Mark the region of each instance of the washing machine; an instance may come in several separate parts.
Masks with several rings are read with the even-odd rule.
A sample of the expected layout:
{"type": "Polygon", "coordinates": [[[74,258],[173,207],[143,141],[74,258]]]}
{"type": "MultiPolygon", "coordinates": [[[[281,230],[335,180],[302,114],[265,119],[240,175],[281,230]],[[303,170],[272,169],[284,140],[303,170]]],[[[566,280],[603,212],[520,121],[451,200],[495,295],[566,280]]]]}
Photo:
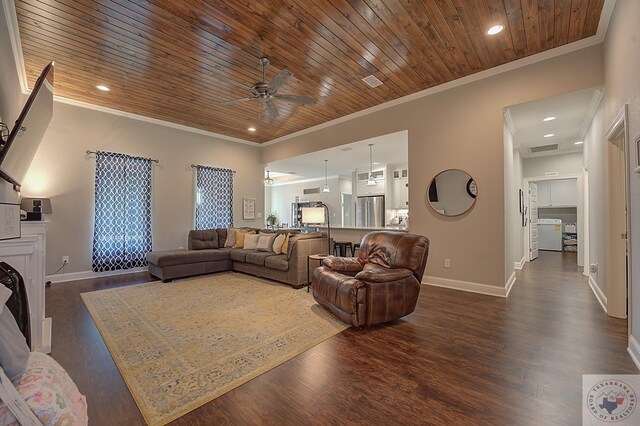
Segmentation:
{"type": "Polygon", "coordinates": [[[561,251],[563,250],[562,234],[562,219],[538,219],[538,250],[561,251]]]}

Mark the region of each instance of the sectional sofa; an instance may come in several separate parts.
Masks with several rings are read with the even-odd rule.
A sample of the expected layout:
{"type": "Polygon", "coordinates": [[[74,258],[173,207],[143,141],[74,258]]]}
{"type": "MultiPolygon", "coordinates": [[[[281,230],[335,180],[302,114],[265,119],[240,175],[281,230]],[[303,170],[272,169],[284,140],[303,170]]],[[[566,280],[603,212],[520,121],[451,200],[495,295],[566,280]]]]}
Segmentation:
{"type": "Polygon", "coordinates": [[[265,233],[285,233],[290,235],[286,254],[277,254],[272,251],[260,251],[256,249],[233,248],[225,247],[228,229],[224,229],[194,230],[189,231],[188,250],[155,251],[148,253],[147,257],[149,273],[165,282],[178,278],[223,271],[232,270],[287,283],[296,288],[302,288],[308,281],[307,259],[310,254],[327,253],[328,241],[325,234],[320,232],[302,233],[289,230],[260,230],[252,228],[244,228],[240,231],[251,231],[265,233]]]}

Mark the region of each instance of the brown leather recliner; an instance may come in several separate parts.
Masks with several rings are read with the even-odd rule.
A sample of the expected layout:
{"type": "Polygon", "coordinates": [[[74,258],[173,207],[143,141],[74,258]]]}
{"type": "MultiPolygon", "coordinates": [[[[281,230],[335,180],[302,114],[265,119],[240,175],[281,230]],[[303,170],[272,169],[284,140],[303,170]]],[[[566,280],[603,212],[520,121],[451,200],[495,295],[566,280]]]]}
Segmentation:
{"type": "Polygon", "coordinates": [[[393,321],[414,311],[420,290],[420,284],[425,268],[428,256],[429,240],[423,236],[401,232],[377,231],[364,235],[357,258],[328,257],[324,261],[323,266],[314,270],[312,282],[313,296],[317,302],[343,321],[358,327],[393,321]]]}

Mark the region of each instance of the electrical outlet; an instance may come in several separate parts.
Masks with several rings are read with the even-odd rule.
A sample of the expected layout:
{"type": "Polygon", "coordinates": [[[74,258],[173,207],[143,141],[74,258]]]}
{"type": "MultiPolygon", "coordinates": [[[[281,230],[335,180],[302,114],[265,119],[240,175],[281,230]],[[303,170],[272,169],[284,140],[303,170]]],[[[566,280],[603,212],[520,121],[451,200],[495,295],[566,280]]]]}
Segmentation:
{"type": "Polygon", "coordinates": [[[590,273],[598,273],[598,264],[596,263],[594,263],[590,265],[590,273]]]}
{"type": "Polygon", "coordinates": [[[67,263],[69,263],[69,256],[63,256],[62,258],[62,262],[66,264],[67,263]]]}
{"type": "Polygon", "coordinates": [[[450,259],[445,259],[444,262],[444,267],[446,268],[450,268],[451,266],[451,264],[450,259]]]}

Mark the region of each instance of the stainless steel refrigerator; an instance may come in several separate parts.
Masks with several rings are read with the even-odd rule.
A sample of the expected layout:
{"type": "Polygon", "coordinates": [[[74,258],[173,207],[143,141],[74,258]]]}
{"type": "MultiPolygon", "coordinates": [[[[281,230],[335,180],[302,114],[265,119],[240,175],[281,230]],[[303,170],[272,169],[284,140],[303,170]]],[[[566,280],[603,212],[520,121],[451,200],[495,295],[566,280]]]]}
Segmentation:
{"type": "Polygon", "coordinates": [[[365,196],[357,197],[356,204],[356,227],[385,227],[385,200],[383,195],[378,196],[365,196]]]}

